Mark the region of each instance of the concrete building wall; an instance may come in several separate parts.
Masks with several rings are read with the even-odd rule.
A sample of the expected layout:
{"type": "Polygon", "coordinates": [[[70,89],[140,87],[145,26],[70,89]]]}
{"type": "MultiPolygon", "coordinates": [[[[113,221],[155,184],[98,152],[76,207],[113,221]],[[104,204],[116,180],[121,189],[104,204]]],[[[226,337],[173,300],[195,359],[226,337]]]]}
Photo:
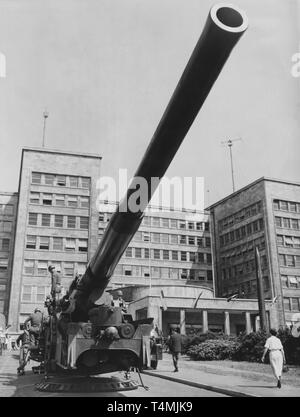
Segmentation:
{"type": "Polygon", "coordinates": [[[42,307],[50,288],[50,276],[47,269],[50,264],[55,266],[64,275],[63,284],[66,288],[76,272],[83,273],[90,257],[94,252],[98,243],[98,219],[96,183],[100,176],[100,157],[96,155],[82,155],[57,151],[30,149],[24,149],[22,153],[19,187],[19,203],[17,215],[15,247],[12,276],[9,311],[9,321],[17,331],[20,323],[32,310],[36,306],[42,307]]]}
{"type": "Polygon", "coordinates": [[[17,193],[7,193],[2,192],[0,195],[0,314],[4,314],[6,322],[8,310],[9,292],[12,270],[12,265],[14,245],[14,241],[17,207],[18,197],[17,193]]]}

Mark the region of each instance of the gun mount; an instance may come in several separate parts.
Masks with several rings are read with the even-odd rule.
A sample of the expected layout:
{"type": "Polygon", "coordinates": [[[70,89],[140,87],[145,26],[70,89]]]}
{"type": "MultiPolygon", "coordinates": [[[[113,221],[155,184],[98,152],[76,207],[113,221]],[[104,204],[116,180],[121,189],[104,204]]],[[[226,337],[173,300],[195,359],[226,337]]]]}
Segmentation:
{"type": "Polygon", "coordinates": [[[150,335],[153,319],[134,321],[130,315],[125,314],[121,307],[113,307],[106,298],[105,290],[121,257],[141,223],[144,211],[161,179],[165,173],[221,71],[234,46],[247,28],[247,19],[243,12],[230,5],[223,4],[212,6],[202,33],[154,134],[124,198],[119,204],[106,229],[102,239],[83,276],[73,281],[69,289],[67,296],[51,305],[49,322],[45,330],[46,334],[45,365],[50,370],[58,366],[62,368],[85,374],[96,374],[128,369],[133,366],[140,369],[149,363],[149,355],[150,335]],[[155,187],[148,187],[147,194],[141,198],[139,210],[133,211],[129,202],[138,188],[136,178],[144,178],[149,186],[153,177],[159,178],[155,187]],[[102,303],[96,302],[102,296],[102,303]]]}

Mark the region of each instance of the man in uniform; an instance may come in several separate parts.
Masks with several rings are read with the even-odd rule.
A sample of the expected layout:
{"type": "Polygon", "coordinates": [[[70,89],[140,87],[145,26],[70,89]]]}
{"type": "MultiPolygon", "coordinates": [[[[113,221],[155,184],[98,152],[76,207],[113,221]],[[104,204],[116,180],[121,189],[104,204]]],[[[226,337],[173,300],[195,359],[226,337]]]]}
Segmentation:
{"type": "Polygon", "coordinates": [[[17,369],[18,375],[24,375],[25,373],[24,369],[28,361],[29,356],[30,352],[30,348],[34,345],[34,338],[30,332],[26,329],[25,329],[23,333],[18,337],[16,341],[16,345],[19,347],[21,342],[20,354],[19,359],[19,366],[17,369]]]}
{"type": "Polygon", "coordinates": [[[24,327],[28,329],[29,332],[32,336],[35,342],[36,338],[38,338],[40,333],[43,320],[43,315],[40,309],[36,307],[33,314],[32,314],[26,319],[24,323],[24,327]]]}
{"type": "Polygon", "coordinates": [[[61,293],[61,287],[62,289],[61,282],[61,274],[56,271],[55,272],[55,267],[50,265],[48,268],[49,273],[50,271],[51,277],[51,295],[52,299],[56,301],[57,299],[57,295],[61,293]]]}
{"type": "Polygon", "coordinates": [[[178,363],[179,355],[181,352],[181,336],[178,332],[178,329],[172,328],[171,333],[171,335],[169,339],[169,348],[172,355],[173,362],[174,366],[174,372],[178,372],[178,363]]]}

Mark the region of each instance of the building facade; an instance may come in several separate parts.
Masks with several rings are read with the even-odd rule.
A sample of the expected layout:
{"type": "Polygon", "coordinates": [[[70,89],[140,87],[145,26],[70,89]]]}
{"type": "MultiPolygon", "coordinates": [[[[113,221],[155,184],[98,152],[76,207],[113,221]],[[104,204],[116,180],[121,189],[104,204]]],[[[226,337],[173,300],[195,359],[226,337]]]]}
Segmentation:
{"type": "Polygon", "coordinates": [[[101,158],[97,155],[78,154],[41,149],[23,149],[21,162],[18,197],[18,207],[16,215],[16,225],[11,282],[8,321],[13,330],[19,330],[19,326],[24,320],[37,306],[43,307],[46,296],[49,295],[51,282],[48,267],[52,264],[62,275],[62,282],[64,289],[68,287],[76,272],[83,273],[90,257],[96,249],[98,242],[98,220],[96,183],[100,176],[100,164],[101,158]]]}
{"type": "Polygon", "coordinates": [[[8,310],[9,292],[12,267],[14,244],[14,239],[17,207],[18,197],[17,193],[6,193],[2,192],[0,195],[0,314],[7,316],[8,310]]]}
{"type": "Polygon", "coordinates": [[[237,291],[242,298],[257,298],[256,268],[255,263],[254,248],[258,247],[260,253],[263,276],[263,283],[265,299],[273,300],[276,305],[277,317],[275,324],[281,325],[292,324],[295,314],[299,314],[300,308],[300,184],[265,178],[261,178],[256,181],[216,203],[210,207],[214,257],[215,261],[215,275],[216,297],[225,297],[237,291]]]}

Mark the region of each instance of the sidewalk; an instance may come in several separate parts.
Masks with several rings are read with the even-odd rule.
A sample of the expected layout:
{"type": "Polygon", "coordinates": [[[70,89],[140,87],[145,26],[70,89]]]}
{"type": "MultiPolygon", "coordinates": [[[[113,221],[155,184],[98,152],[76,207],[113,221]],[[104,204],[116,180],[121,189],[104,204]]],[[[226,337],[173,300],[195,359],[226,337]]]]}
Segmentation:
{"type": "Polygon", "coordinates": [[[300,388],[291,386],[284,383],[284,373],[283,377],[282,389],[277,389],[275,379],[272,375],[267,375],[256,372],[244,371],[239,371],[225,366],[212,366],[200,361],[191,361],[186,357],[182,356],[179,361],[179,372],[174,373],[172,359],[170,354],[164,352],[163,359],[158,364],[157,370],[144,371],[146,374],[158,376],[167,380],[179,381],[192,386],[198,386],[210,390],[238,397],[300,397],[300,388]]]}

